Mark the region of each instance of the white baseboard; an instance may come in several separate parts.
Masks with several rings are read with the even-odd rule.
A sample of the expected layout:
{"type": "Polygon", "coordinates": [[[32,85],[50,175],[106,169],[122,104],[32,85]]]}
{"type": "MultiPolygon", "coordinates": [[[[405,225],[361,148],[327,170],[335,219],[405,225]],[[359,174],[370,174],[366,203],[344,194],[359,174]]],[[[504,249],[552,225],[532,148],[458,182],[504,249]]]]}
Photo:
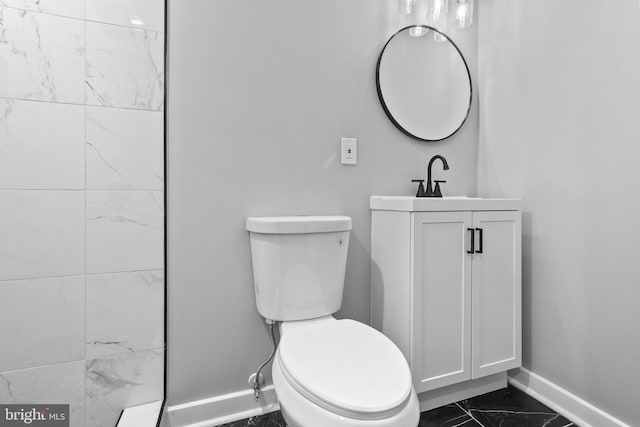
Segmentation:
{"type": "MultiPolygon", "coordinates": [[[[177,405],[169,406],[166,411],[169,427],[210,427],[276,411],[279,407],[273,385],[263,388],[263,394],[258,402],[254,401],[253,393],[251,389],[177,405]]],[[[581,427],[632,427],[548,380],[524,368],[520,368],[509,372],[508,380],[510,384],[531,396],[581,427]]]]}
{"type": "Polygon", "coordinates": [[[509,372],[509,383],[531,396],[581,427],[632,427],[548,380],[524,368],[520,368],[509,372]]]}
{"type": "Polygon", "coordinates": [[[178,405],[169,406],[166,410],[170,427],[210,427],[280,410],[273,385],[262,388],[262,395],[259,401],[255,401],[252,389],[222,395],[178,405]]]}

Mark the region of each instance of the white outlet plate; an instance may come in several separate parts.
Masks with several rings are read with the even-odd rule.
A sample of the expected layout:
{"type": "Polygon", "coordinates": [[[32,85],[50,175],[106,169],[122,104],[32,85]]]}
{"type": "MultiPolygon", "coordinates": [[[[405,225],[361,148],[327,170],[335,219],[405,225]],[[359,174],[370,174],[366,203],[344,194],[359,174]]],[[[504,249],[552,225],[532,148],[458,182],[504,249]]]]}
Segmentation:
{"type": "Polygon", "coordinates": [[[341,163],[347,165],[357,165],[357,138],[341,138],[341,163]]]}

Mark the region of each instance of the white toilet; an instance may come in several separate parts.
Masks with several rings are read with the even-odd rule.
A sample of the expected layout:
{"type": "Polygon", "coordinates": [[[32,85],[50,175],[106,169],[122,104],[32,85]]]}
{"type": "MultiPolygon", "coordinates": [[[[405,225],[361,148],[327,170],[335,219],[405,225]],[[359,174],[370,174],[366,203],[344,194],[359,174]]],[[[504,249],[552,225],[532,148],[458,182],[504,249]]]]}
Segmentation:
{"type": "Polygon", "coordinates": [[[255,291],[258,310],[264,318],[282,322],[280,328],[281,338],[273,363],[272,376],[281,411],[289,427],[416,427],[419,421],[419,407],[408,364],[399,349],[385,336],[371,327],[352,320],[338,320],[330,316],[341,308],[344,284],[351,218],[344,216],[293,216],[289,217],[251,217],[246,219],[246,227],[250,235],[255,291]]]}

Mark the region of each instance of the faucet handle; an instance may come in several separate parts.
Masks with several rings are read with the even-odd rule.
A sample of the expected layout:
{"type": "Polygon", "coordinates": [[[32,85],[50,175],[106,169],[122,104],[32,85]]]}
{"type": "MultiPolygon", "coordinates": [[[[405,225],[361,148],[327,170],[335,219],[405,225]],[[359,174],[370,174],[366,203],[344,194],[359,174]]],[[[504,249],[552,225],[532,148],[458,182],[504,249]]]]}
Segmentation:
{"type": "Polygon", "coordinates": [[[440,183],[446,183],[446,181],[442,180],[434,180],[435,184],[434,192],[433,197],[437,197],[442,198],[443,196],[440,187],[440,183]]]}
{"type": "Polygon", "coordinates": [[[414,182],[419,182],[419,184],[417,192],[415,197],[426,197],[426,193],[423,185],[424,181],[424,180],[419,179],[415,179],[411,181],[414,182]]]}

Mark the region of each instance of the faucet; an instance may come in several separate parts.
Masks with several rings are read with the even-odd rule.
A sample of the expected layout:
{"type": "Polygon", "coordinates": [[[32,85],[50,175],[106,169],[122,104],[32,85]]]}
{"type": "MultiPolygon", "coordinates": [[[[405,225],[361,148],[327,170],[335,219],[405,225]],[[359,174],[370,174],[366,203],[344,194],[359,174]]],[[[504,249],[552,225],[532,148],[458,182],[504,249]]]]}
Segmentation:
{"type": "Polygon", "coordinates": [[[424,197],[442,197],[442,195],[440,187],[440,183],[447,182],[440,180],[435,180],[435,188],[432,188],[431,172],[432,166],[435,160],[439,158],[442,162],[444,171],[450,169],[446,160],[443,156],[439,155],[434,155],[430,160],[428,164],[427,185],[424,197]]]}

